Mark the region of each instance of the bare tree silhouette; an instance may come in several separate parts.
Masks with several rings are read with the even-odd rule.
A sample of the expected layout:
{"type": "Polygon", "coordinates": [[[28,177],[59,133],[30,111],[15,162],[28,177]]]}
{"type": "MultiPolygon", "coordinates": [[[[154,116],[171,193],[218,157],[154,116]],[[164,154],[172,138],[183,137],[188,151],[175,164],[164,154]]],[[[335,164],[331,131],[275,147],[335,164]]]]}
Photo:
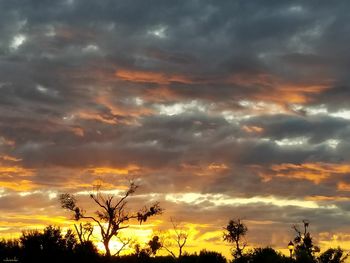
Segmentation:
{"type": "Polygon", "coordinates": [[[183,254],[183,249],[186,244],[187,241],[189,236],[189,232],[181,225],[181,222],[177,221],[173,218],[170,218],[171,223],[172,225],[172,229],[168,232],[164,238],[165,240],[162,241],[162,247],[170,254],[175,258],[180,258],[183,254]],[[170,247],[174,247],[172,246],[176,246],[178,250],[177,255],[176,257],[176,253],[172,251],[170,247]]]}
{"type": "Polygon", "coordinates": [[[94,213],[97,215],[87,215],[85,210],[77,205],[77,199],[72,195],[67,193],[59,195],[62,208],[64,208],[72,212],[75,220],[85,219],[95,223],[99,227],[105,251],[105,255],[110,258],[111,254],[109,246],[110,240],[114,237],[118,236],[120,230],[130,227],[126,224],[130,219],[135,219],[140,223],[145,222],[150,217],[162,213],[162,208],[160,207],[158,202],[153,204],[150,208],[145,207],[137,212],[128,212],[126,208],[127,206],[127,199],[133,194],[134,194],[138,187],[134,182],[131,182],[126,192],[117,200],[115,195],[106,195],[101,192],[100,187],[97,188],[96,193],[90,194],[90,197],[99,209],[94,213]]]}
{"type": "Polygon", "coordinates": [[[93,233],[93,225],[89,222],[85,223],[80,223],[79,225],[75,224],[74,225],[79,241],[82,244],[86,242],[89,242],[91,237],[93,233]]]}

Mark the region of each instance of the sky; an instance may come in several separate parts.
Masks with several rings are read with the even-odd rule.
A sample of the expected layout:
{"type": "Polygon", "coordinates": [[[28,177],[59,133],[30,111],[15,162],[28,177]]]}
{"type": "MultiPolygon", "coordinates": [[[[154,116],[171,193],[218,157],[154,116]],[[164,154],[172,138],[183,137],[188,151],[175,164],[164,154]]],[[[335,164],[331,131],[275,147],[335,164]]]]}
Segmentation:
{"type": "Polygon", "coordinates": [[[74,223],[67,212],[60,208],[57,196],[65,192],[75,194],[87,210],[95,208],[86,196],[95,184],[102,182],[106,190],[116,194],[126,188],[130,179],[141,185],[130,202],[130,209],[138,209],[157,200],[166,211],[143,226],[133,225],[128,232],[146,240],[153,232],[168,228],[170,218],[176,218],[191,234],[187,250],[196,251],[206,246],[229,254],[229,247],[222,239],[223,228],[231,218],[241,218],[248,226],[247,242],[252,246],[270,246],[282,250],[294,236],[291,226],[308,218],[315,242],[323,248],[340,245],[350,250],[350,142],[350,119],[349,54],[350,28],[349,19],[350,3],[346,1],[278,1],[240,0],[226,1],[192,0],[166,1],[64,0],[60,1],[38,0],[0,0],[0,237],[17,237],[22,230],[42,227],[52,224],[68,227],[74,223]]]}

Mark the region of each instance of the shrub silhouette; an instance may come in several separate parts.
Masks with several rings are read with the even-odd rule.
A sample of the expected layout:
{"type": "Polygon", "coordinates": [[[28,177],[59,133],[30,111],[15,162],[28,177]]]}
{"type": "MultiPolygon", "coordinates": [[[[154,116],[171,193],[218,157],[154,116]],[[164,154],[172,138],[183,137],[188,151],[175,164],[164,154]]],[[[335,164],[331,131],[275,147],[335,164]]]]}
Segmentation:
{"type": "Polygon", "coordinates": [[[24,262],[73,262],[79,259],[85,259],[85,262],[95,262],[98,258],[98,253],[96,248],[91,241],[78,244],[75,236],[71,230],[68,230],[64,237],[59,227],[49,226],[42,231],[32,230],[23,232],[20,238],[21,248],[21,252],[19,258],[24,262]]]}
{"type": "Polygon", "coordinates": [[[226,263],[227,261],[225,257],[221,254],[217,252],[213,251],[201,250],[203,251],[200,251],[199,257],[197,262],[200,263],[204,263],[208,262],[215,263],[226,263]]]}
{"type": "Polygon", "coordinates": [[[62,236],[60,228],[51,226],[47,226],[42,233],[38,230],[24,231],[20,239],[22,246],[23,260],[27,261],[44,260],[52,260],[56,262],[58,259],[62,258],[68,254],[72,254],[72,245],[70,248],[66,247],[67,244],[66,239],[62,236]]]}
{"type": "Polygon", "coordinates": [[[7,259],[18,259],[21,251],[19,240],[14,239],[8,240],[3,240],[0,240],[0,258],[1,262],[3,262],[7,259]]]}
{"type": "Polygon", "coordinates": [[[344,251],[340,248],[339,247],[337,248],[331,248],[322,253],[319,257],[318,262],[321,263],[340,263],[345,262],[349,255],[347,254],[344,255],[344,251]]]}
{"type": "Polygon", "coordinates": [[[293,260],[287,257],[276,251],[272,248],[268,247],[264,248],[257,248],[253,249],[250,253],[246,253],[245,255],[240,258],[236,259],[233,260],[234,263],[273,263],[271,262],[278,263],[282,263],[293,262],[293,260]]]}

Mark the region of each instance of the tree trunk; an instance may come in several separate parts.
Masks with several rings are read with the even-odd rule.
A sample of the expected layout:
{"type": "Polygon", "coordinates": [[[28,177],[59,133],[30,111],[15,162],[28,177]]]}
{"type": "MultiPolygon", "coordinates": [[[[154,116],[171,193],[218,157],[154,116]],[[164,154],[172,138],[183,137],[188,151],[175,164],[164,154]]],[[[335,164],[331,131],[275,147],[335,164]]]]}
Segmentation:
{"type": "Polygon", "coordinates": [[[236,240],[236,247],[237,255],[240,257],[242,257],[242,248],[241,250],[239,242],[240,241],[236,240]]]}
{"type": "Polygon", "coordinates": [[[111,257],[111,254],[109,246],[109,241],[111,240],[107,239],[109,240],[104,240],[103,245],[104,243],[105,251],[105,255],[107,258],[111,257]]]}

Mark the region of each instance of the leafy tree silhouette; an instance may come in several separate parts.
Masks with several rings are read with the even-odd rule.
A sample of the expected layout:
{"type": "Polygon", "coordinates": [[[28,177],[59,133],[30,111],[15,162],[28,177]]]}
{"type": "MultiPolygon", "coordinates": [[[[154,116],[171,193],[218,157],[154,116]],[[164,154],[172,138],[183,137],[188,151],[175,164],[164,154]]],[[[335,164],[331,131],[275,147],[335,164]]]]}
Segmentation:
{"type": "Polygon", "coordinates": [[[303,220],[303,230],[300,230],[298,226],[293,224],[292,228],[296,231],[296,237],[294,238],[295,248],[295,252],[296,260],[301,262],[310,263],[316,262],[316,259],[314,254],[320,251],[319,247],[313,244],[313,240],[311,234],[308,229],[309,229],[310,223],[308,220],[303,220]]]}
{"type": "Polygon", "coordinates": [[[22,246],[23,257],[24,261],[29,262],[36,260],[50,260],[55,262],[58,261],[64,257],[72,256],[74,247],[77,241],[71,231],[68,231],[66,235],[63,236],[59,227],[49,226],[42,232],[36,230],[26,231],[22,232],[20,239],[22,246]]]}
{"type": "Polygon", "coordinates": [[[243,252],[247,244],[244,238],[248,230],[247,226],[240,220],[242,219],[239,219],[235,220],[230,220],[227,226],[224,228],[225,230],[223,238],[226,242],[233,243],[234,247],[232,251],[232,254],[235,259],[239,258],[243,256],[243,252]]]}
{"type": "Polygon", "coordinates": [[[153,236],[153,238],[148,242],[149,250],[150,248],[150,253],[155,256],[157,252],[162,246],[161,242],[160,241],[158,236],[153,236]]]}
{"type": "Polygon", "coordinates": [[[97,189],[96,193],[90,195],[90,197],[99,208],[100,209],[95,212],[97,216],[87,215],[85,210],[77,205],[77,200],[73,195],[66,193],[60,195],[60,200],[62,207],[72,212],[75,220],[85,219],[90,220],[97,224],[100,230],[102,241],[106,251],[105,255],[110,258],[111,252],[109,246],[110,240],[114,237],[119,235],[119,231],[128,227],[125,223],[132,219],[137,219],[138,223],[146,222],[149,217],[162,213],[162,208],[160,207],[158,202],[154,204],[149,208],[145,207],[138,212],[130,213],[126,210],[127,200],[132,194],[134,194],[138,187],[134,182],[131,182],[128,189],[122,197],[115,201],[115,195],[103,195],[100,190],[100,185],[97,189]]]}
{"type": "Polygon", "coordinates": [[[5,263],[6,259],[18,259],[20,254],[21,249],[20,247],[20,243],[18,239],[13,239],[7,240],[4,239],[0,240],[0,260],[5,263]]]}
{"type": "Polygon", "coordinates": [[[37,230],[23,231],[20,240],[20,251],[17,255],[21,262],[98,262],[99,255],[97,249],[91,241],[86,241],[82,243],[78,243],[75,235],[72,230],[68,230],[64,236],[59,227],[49,226],[42,231],[37,230]]]}
{"type": "Polygon", "coordinates": [[[337,247],[339,248],[331,248],[322,253],[319,257],[318,260],[319,263],[342,263],[346,261],[346,260],[349,256],[349,254],[344,254],[344,252],[341,248],[337,247]]]}

